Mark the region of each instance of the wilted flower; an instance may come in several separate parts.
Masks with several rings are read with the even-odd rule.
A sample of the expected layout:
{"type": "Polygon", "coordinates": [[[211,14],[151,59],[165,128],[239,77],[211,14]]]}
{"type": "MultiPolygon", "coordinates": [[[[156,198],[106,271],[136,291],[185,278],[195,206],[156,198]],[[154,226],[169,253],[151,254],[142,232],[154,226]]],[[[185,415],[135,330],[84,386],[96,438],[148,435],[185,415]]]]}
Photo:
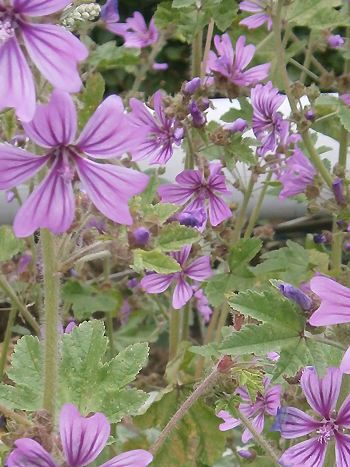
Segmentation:
{"type": "Polygon", "coordinates": [[[214,227],[231,216],[231,211],[225,202],[219,197],[218,193],[223,194],[230,194],[226,186],[225,177],[222,171],[221,163],[211,163],[209,167],[210,173],[209,177],[206,179],[202,172],[198,170],[185,170],[176,176],[176,184],[166,184],[159,187],[158,191],[163,202],[168,202],[183,205],[189,201],[193,200],[185,207],[184,211],[189,212],[200,209],[208,209],[209,215],[209,220],[214,227]],[[208,208],[205,204],[208,199],[208,208]]]}
{"type": "Polygon", "coordinates": [[[15,107],[18,118],[24,121],[32,120],[35,111],[36,101],[35,86],[31,70],[20,45],[24,46],[29,57],[47,80],[56,88],[68,92],[78,92],[82,84],[77,67],[78,62],[85,60],[88,54],[87,48],[75,36],[65,29],[59,26],[45,23],[40,25],[37,21],[38,17],[50,15],[60,10],[70,4],[72,0],[12,0],[7,7],[1,1],[0,10],[0,111],[7,107],[15,107]],[[29,21],[30,17],[34,18],[33,22],[29,21]]]}
{"type": "Polygon", "coordinates": [[[307,186],[311,184],[316,174],[316,172],[312,164],[299,148],[295,148],[292,155],[287,160],[284,167],[277,176],[278,180],[282,183],[283,187],[279,195],[279,199],[284,199],[304,192],[307,186]]]}
{"type": "Polygon", "coordinates": [[[150,159],[150,164],[159,164],[164,165],[173,156],[173,144],[180,145],[184,135],[184,130],[176,126],[176,119],[167,117],[164,110],[162,92],[158,90],[154,96],[154,105],[155,115],[153,116],[145,105],[140,101],[134,98],[130,99],[130,104],[132,111],[130,115],[130,122],[134,127],[133,132],[138,131],[141,137],[140,141],[134,144],[130,151],[134,160],[150,159]]]}
{"type": "Polygon", "coordinates": [[[266,22],[269,31],[272,27],[272,19],[270,15],[266,13],[266,8],[268,5],[268,0],[243,0],[239,5],[240,10],[246,12],[253,13],[252,15],[242,20],[241,20],[239,24],[248,27],[248,29],[255,29],[261,26],[266,22]]]}
{"type": "Polygon", "coordinates": [[[339,48],[343,46],[345,42],[344,38],[342,37],[343,36],[330,34],[327,39],[327,44],[328,42],[329,47],[334,48],[339,48]]]}
{"type": "Polygon", "coordinates": [[[187,262],[191,249],[191,245],[187,245],[181,249],[183,250],[171,254],[173,258],[177,261],[181,268],[181,272],[178,272],[170,274],[164,274],[152,273],[145,276],[141,281],[141,286],[149,293],[154,294],[158,294],[168,289],[171,283],[175,282],[176,284],[173,295],[172,303],[173,309],[181,309],[192,297],[194,293],[193,289],[186,279],[190,278],[191,279],[200,282],[204,281],[212,275],[212,271],[210,265],[210,256],[203,256],[195,260],[188,265],[187,262]]]}
{"type": "MultiPolygon", "coordinates": [[[[89,417],[82,417],[74,404],[64,404],[61,410],[59,424],[60,435],[65,463],[66,467],[75,467],[86,466],[92,463],[99,455],[106,445],[110,434],[110,425],[107,419],[103,414],[98,412],[89,417]]],[[[28,438],[22,438],[15,442],[15,448],[6,460],[6,467],[13,467],[36,466],[45,467],[58,467],[62,464],[54,459],[39,443],[32,439],[28,438]]],[[[135,450],[125,452],[102,464],[100,467],[144,467],[151,463],[153,457],[148,451],[142,450],[135,450]]]]}
{"type": "MultiPolygon", "coordinates": [[[[265,415],[275,416],[277,414],[277,410],[280,406],[281,386],[277,385],[268,388],[270,381],[266,376],[264,379],[264,394],[258,393],[255,401],[252,401],[247,390],[244,388],[237,388],[236,393],[242,398],[243,402],[239,405],[239,409],[244,415],[250,419],[252,424],[259,434],[264,430],[264,419],[265,415]]],[[[225,421],[218,426],[221,431],[226,431],[241,425],[241,420],[233,418],[228,411],[220,410],[217,415],[225,421]]],[[[253,436],[248,429],[245,429],[242,436],[242,442],[247,443],[253,436]]]]}
{"type": "Polygon", "coordinates": [[[285,283],[281,283],[278,288],[282,294],[282,295],[298,304],[302,310],[306,311],[310,310],[310,309],[312,305],[312,300],[300,289],[296,287],[291,284],[285,283]]]}
{"type": "Polygon", "coordinates": [[[85,157],[87,155],[94,159],[103,159],[118,156],[129,149],[131,137],[131,130],[126,119],[121,99],[116,96],[110,96],[99,106],[86,125],[77,141],[73,144],[77,128],[77,116],[73,101],[69,94],[56,90],[47,105],[38,105],[33,121],[23,125],[28,136],[38,145],[48,149],[46,156],[38,156],[16,147],[6,144],[0,144],[0,189],[5,190],[18,185],[30,178],[46,165],[50,166],[48,173],[19,209],[14,222],[14,230],[17,236],[24,237],[31,235],[38,227],[47,228],[57,234],[64,232],[70,227],[74,218],[75,203],[72,183],[76,172],[87,194],[98,210],[111,220],[124,224],[133,224],[127,201],[146,187],[149,177],[134,170],[110,164],[98,163],[85,157]]]}
{"type": "Polygon", "coordinates": [[[322,467],[326,456],[329,442],[335,440],[336,466],[343,467],[348,465],[350,446],[350,436],[342,431],[346,428],[350,428],[350,395],[345,399],[337,414],[334,412],[339,394],[342,380],[342,372],[336,368],[328,368],[326,375],[322,378],[318,377],[315,369],[309,367],[304,370],[300,381],[301,387],[309,405],[319,416],[321,420],[317,420],[301,410],[293,407],[284,407],[279,410],[274,427],[275,431],[280,431],[283,438],[292,439],[315,433],[313,437],[295,445],[285,451],[280,460],[281,465],[298,466],[322,467]]]}
{"type": "Polygon", "coordinates": [[[226,33],[221,36],[215,35],[214,42],[217,52],[217,54],[210,50],[207,65],[207,72],[215,72],[227,78],[230,82],[239,86],[252,86],[267,77],[270,69],[270,64],[264,64],[253,67],[247,70],[247,66],[252,60],[256,49],[254,45],[245,46],[246,36],[241,36],[237,39],[235,50],[233,48],[230,36],[226,33]]]}

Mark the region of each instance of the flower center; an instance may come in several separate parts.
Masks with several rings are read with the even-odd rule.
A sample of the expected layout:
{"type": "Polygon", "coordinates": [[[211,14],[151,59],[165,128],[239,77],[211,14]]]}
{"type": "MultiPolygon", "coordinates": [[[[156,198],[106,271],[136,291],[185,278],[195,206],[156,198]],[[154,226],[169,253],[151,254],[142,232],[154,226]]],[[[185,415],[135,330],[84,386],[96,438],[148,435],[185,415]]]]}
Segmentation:
{"type": "Polygon", "coordinates": [[[329,442],[334,436],[334,431],[337,431],[338,427],[332,420],[328,420],[330,421],[324,421],[323,425],[316,432],[318,436],[317,437],[318,442],[322,443],[320,444],[325,444],[329,442]]]}
{"type": "Polygon", "coordinates": [[[16,24],[8,15],[4,15],[0,17],[0,46],[4,44],[11,38],[15,36],[15,30],[16,24]]]}

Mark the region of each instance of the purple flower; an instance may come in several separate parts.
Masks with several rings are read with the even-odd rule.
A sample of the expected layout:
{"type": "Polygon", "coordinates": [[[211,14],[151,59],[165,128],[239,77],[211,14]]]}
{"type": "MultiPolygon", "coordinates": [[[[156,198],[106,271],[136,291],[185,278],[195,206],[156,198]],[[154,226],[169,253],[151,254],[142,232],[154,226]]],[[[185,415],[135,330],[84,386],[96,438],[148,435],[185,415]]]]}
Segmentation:
{"type": "Polygon", "coordinates": [[[165,274],[152,273],[144,277],[141,281],[141,285],[148,293],[155,294],[161,293],[168,289],[171,283],[175,282],[176,284],[173,295],[172,302],[173,309],[181,309],[192,297],[194,293],[193,289],[187,281],[187,278],[200,282],[204,281],[212,275],[212,271],[210,265],[210,256],[203,256],[195,260],[188,265],[187,262],[191,249],[191,245],[187,245],[179,252],[172,253],[172,257],[177,261],[181,268],[181,272],[164,275],[165,274]]]}
{"type": "Polygon", "coordinates": [[[141,246],[146,246],[150,238],[150,232],[147,228],[141,227],[139,227],[132,232],[132,235],[136,245],[141,246]]]}
{"type": "Polygon", "coordinates": [[[224,129],[232,133],[241,132],[241,133],[245,131],[247,129],[248,125],[247,121],[241,118],[239,118],[237,119],[231,123],[226,124],[224,125],[224,129]]]}
{"type": "Polygon", "coordinates": [[[314,433],[313,437],[295,445],[285,451],[280,460],[281,465],[319,467],[323,466],[329,442],[335,440],[336,463],[337,467],[346,467],[348,463],[350,450],[350,435],[344,433],[344,428],[350,428],[350,396],[347,397],[336,415],[335,409],[341,386],[342,374],[338,368],[329,368],[324,378],[319,378],[314,368],[309,367],[304,370],[300,381],[302,389],[310,407],[320,416],[321,420],[316,420],[306,413],[294,407],[286,407],[281,409],[277,417],[275,428],[284,438],[293,439],[314,433]]]}
{"type": "Polygon", "coordinates": [[[65,328],[64,331],[65,334],[70,334],[77,326],[76,322],[73,320],[69,322],[65,328]]]}
{"type": "Polygon", "coordinates": [[[336,49],[341,47],[344,45],[345,41],[343,37],[339,35],[336,35],[330,34],[327,39],[327,44],[328,42],[329,47],[334,48],[336,49]]]}
{"type": "Polygon", "coordinates": [[[284,283],[279,285],[279,289],[282,294],[282,295],[298,304],[302,310],[306,311],[310,310],[311,307],[313,302],[312,301],[302,290],[288,283],[284,283]]]}
{"type": "Polygon", "coordinates": [[[314,234],[313,239],[314,243],[318,244],[322,244],[327,242],[327,238],[325,234],[321,233],[319,234],[314,234]]]}
{"type": "Polygon", "coordinates": [[[168,69],[169,67],[168,63],[160,63],[156,62],[152,64],[152,69],[156,71],[163,71],[168,69]]]}
{"type": "Polygon", "coordinates": [[[203,318],[204,322],[207,323],[209,322],[213,311],[209,304],[208,300],[202,289],[198,288],[198,286],[194,286],[194,291],[195,305],[199,313],[203,318]]]}
{"type": "Polygon", "coordinates": [[[195,101],[191,101],[191,102],[188,107],[189,112],[192,118],[192,125],[196,128],[200,128],[204,126],[206,122],[206,116],[202,113],[197,104],[195,101]]]}
{"type": "Polygon", "coordinates": [[[25,47],[27,54],[43,75],[55,88],[73,93],[79,91],[82,84],[77,67],[78,62],[85,60],[88,54],[87,48],[72,34],[60,26],[45,23],[41,24],[36,21],[38,17],[49,15],[58,11],[70,4],[72,0],[11,0],[9,7],[0,2],[0,111],[7,107],[14,107],[18,118],[24,121],[30,121],[33,117],[35,111],[36,99],[35,86],[32,73],[22,49],[21,44],[25,47]],[[33,22],[29,21],[29,17],[35,18],[33,22]]]}
{"type": "MultiPolygon", "coordinates": [[[[60,414],[59,427],[60,435],[64,457],[67,467],[81,467],[86,466],[93,462],[99,455],[105,447],[110,434],[110,425],[106,417],[101,413],[96,413],[92,416],[88,417],[82,417],[76,407],[72,404],[65,404],[62,408],[60,414]]],[[[7,467],[22,467],[26,466],[55,467],[59,467],[61,463],[56,462],[52,456],[35,440],[28,438],[21,438],[14,443],[16,447],[9,456],[6,463],[7,467]]],[[[125,452],[104,463],[99,467],[145,467],[152,461],[153,457],[148,451],[142,450],[135,450],[125,452]]]]}
{"type": "Polygon", "coordinates": [[[119,22],[120,19],[118,7],[118,0],[107,0],[105,4],[102,6],[101,11],[101,19],[106,23],[107,29],[111,30],[111,29],[115,24],[119,22]]]}
{"type": "Polygon", "coordinates": [[[294,196],[298,194],[303,193],[308,185],[312,184],[314,178],[316,174],[316,172],[312,164],[299,148],[295,148],[292,155],[287,160],[284,168],[282,169],[277,178],[282,183],[283,187],[279,195],[279,199],[285,199],[288,197],[294,196]]]}
{"type": "Polygon", "coordinates": [[[130,122],[134,127],[133,131],[139,132],[142,137],[141,141],[133,146],[130,151],[134,160],[150,159],[150,164],[159,164],[164,165],[173,156],[173,144],[180,145],[184,135],[183,129],[176,127],[176,120],[173,118],[168,118],[165,113],[163,102],[162,91],[157,91],[154,96],[154,105],[155,115],[153,116],[142,102],[134,98],[130,99],[130,104],[132,111],[130,115],[130,122]]]}
{"type": "Polygon", "coordinates": [[[248,27],[248,29],[255,29],[261,27],[265,22],[269,31],[272,27],[272,18],[266,13],[266,9],[268,5],[268,0],[246,0],[241,2],[239,6],[240,10],[254,14],[242,20],[241,20],[239,24],[248,27]]]}
{"type": "Polygon", "coordinates": [[[178,214],[177,214],[176,218],[179,222],[182,225],[199,228],[203,227],[207,219],[207,217],[205,209],[201,208],[190,211],[183,211],[178,214]]]}
{"type": "Polygon", "coordinates": [[[327,277],[318,275],[313,277],[310,282],[310,288],[321,300],[320,306],[313,314],[309,320],[309,323],[313,326],[324,326],[337,324],[350,323],[350,289],[327,277]]]}
{"type": "Polygon", "coordinates": [[[336,202],[341,205],[342,205],[346,204],[346,200],[343,191],[343,183],[342,179],[338,177],[333,181],[332,186],[333,193],[335,197],[336,202]]]}
{"type": "Polygon", "coordinates": [[[127,18],[125,23],[119,23],[118,5],[113,4],[113,2],[109,2],[108,7],[105,11],[103,18],[106,24],[106,28],[110,31],[124,38],[124,46],[128,48],[143,48],[153,44],[159,39],[159,33],[154,22],[154,18],[152,18],[148,28],[143,15],[139,12],[134,12],[132,17],[127,18]]]}
{"type": "MultiPolygon", "coordinates": [[[[238,388],[236,391],[243,401],[239,406],[239,410],[247,417],[249,418],[257,432],[260,433],[264,430],[264,419],[265,415],[276,416],[278,408],[280,407],[281,387],[280,385],[275,385],[268,389],[270,381],[266,376],[264,379],[264,393],[262,394],[258,393],[255,402],[251,400],[247,390],[244,388],[238,388]]],[[[241,421],[232,417],[229,412],[222,410],[216,415],[225,421],[218,426],[221,431],[226,431],[240,425],[241,421]]],[[[245,429],[242,436],[242,442],[245,443],[252,439],[253,437],[249,430],[245,429]]]]}
{"type": "Polygon", "coordinates": [[[264,64],[256,66],[246,70],[247,66],[252,60],[256,49],[254,45],[245,46],[246,36],[241,36],[237,39],[235,50],[233,48],[230,36],[226,33],[221,36],[215,35],[214,42],[217,52],[217,54],[210,50],[207,65],[207,72],[215,72],[227,78],[230,82],[239,86],[252,86],[267,77],[270,69],[270,64],[264,64]]]}
{"type": "Polygon", "coordinates": [[[252,127],[255,135],[262,144],[262,145],[259,149],[259,154],[263,156],[269,151],[274,152],[277,146],[282,132],[285,136],[285,125],[289,127],[288,122],[284,122],[281,115],[277,110],[281,106],[285,99],[285,96],[279,93],[278,89],[274,88],[271,82],[269,82],[265,85],[260,84],[251,90],[251,100],[253,111],[252,127]]]}
{"type": "Polygon", "coordinates": [[[200,77],[196,77],[191,80],[187,82],[186,83],[183,87],[183,93],[189,96],[193,95],[199,89],[201,85],[201,79],[200,77]]]}
{"type": "Polygon", "coordinates": [[[210,163],[209,169],[210,174],[207,180],[200,170],[185,170],[176,176],[176,184],[166,184],[159,187],[158,191],[163,202],[168,202],[183,205],[191,199],[193,200],[185,207],[184,211],[189,212],[200,209],[207,209],[206,204],[206,200],[208,200],[208,204],[209,218],[212,225],[216,226],[232,215],[231,211],[225,202],[219,197],[217,193],[226,194],[230,193],[227,189],[224,175],[222,171],[221,163],[210,163]]]}
{"type": "Polygon", "coordinates": [[[57,90],[52,93],[50,102],[46,105],[38,105],[34,118],[30,123],[23,124],[26,133],[37,144],[48,150],[46,156],[38,156],[7,144],[0,144],[0,190],[7,190],[22,183],[30,178],[46,165],[50,168],[48,174],[30,195],[19,210],[14,222],[14,231],[19,238],[31,235],[38,227],[47,228],[56,234],[66,231],[70,226],[74,218],[75,201],[72,182],[76,172],[85,191],[98,210],[111,220],[124,224],[132,224],[132,219],[128,206],[128,199],[144,190],[149,177],[134,170],[110,164],[98,163],[87,158],[87,155],[94,159],[111,158],[121,154],[130,148],[131,132],[124,111],[121,99],[116,96],[110,96],[98,108],[86,125],[77,141],[73,144],[77,128],[77,116],[73,101],[69,94],[57,90]]]}
{"type": "Polygon", "coordinates": [[[277,362],[280,358],[280,354],[276,352],[272,351],[273,352],[268,352],[266,355],[267,358],[273,362],[277,362]]]}

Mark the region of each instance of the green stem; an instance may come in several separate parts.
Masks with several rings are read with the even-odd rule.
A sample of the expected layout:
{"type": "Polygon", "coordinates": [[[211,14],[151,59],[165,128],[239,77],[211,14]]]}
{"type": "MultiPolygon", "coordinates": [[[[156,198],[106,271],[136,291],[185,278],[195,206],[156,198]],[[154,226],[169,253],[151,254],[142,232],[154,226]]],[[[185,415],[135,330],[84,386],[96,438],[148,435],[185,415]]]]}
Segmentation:
{"type": "Polygon", "coordinates": [[[59,340],[59,305],[60,283],[57,260],[57,254],[54,237],[48,229],[41,229],[41,238],[43,257],[44,291],[44,321],[45,325],[44,338],[44,385],[43,406],[54,418],[57,392],[58,374],[59,340]]]}
{"type": "Polygon", "coordinates": [[[182,309],[183,314],[182,321],[182,330],[181,341],[188,341],[190,336],[190,320],[192,309],[191,304],[189,303],[182,309]]]}
{"type": "MultiPolygon", "coordinates": [[[[215,336],[215,330],[217,329],[217,325],[220,315],[221,311],[221,307],[216,306],[218,307],[215,307],[212,315],[210,321],[204,340],[204,345],[205,345],[211,342],[215,336]]],[[[199,379],[203,371],[206,358],[202,356],[198,359],[198,362],[196,368],[195,377],[199,379]]]]}
{"type": "Polygon", "coordinates": [[[224,326],[225,326],[227,318],[230,312],[230,308],[228,304],[226,303],[221,307],[221,311],[216,330],[216,334],[215,337],[216,341],[219,341],[221,338],[221,331],[224,326]]]}
{"type": "Polygon", "coordinates": [[[243,201],[237,218],[236,219],[233,234],[232,240],[233,244],[237,242],[240,238],[243,226],[246,219],[246,215],[248,206],[252,193],[255,184],[256,176],[252,173],[249,180],[248,185],[245,191],[243,201]]]}
{"type": "Polygon", "coordinates": [[[2,350],[0,360],[0,376],[2,381],[4,374],[4,372],[8,355],[9,345],[11,340],[12,330],[13,327],[16,319],[17,313],[17,308],[13,307],[12,307],[10,312],[9,315],[4,338],[2,345],[2,350]]]}
{"type": "Polygon", "coordinates": [[[185,131],[187,139],[187,150],[185,160],[184,168],[187,169],[194,169],[194,166],[195,148],[194,144],[190,130],[187,125],[186,127],[185,125],[185,131]]]}
{"type": "Polygon", "coordinates": [[[336,221],[336,216],[334,216],[333,223],[332,236],[331,259],[331,263],[332,271],[333,275],[337,278],[341,274],[342,266],[342,259],[343,237],[344,235],[342,231],[338,229],[336,221]]]}
{"type": "Polygon", "coordinates": [[[4,291],[6,295],[10,300],[13,305],[18,309],[20,313],[28,324],[29,324],[38,336],[40,333],[40,328],[36,320],[28,310],[25,304],[21,302],[21,301],[4,275],[0,273],[0,288],[4,291]]]}
{"type": "Polygon", "coordinates": [[[338,162],[341,167],[345,170],[346,168],[348,149],[348,133],[346,129],[341,125],[340,129],[339,148],[339,155],[338,162]]]}
{"type": "Polygon", "coordinates": [[[256,222],[259,216],[264,199],[269,185],[268,184],[272,177],[273,173],[274,172],[270,172],[267,176],[263,186],[260,192],[259,197],[253,210],[249,220],[248,225],[245,231],[244,235],[244,239],[248,239],[251,235],[256,224],[256,222]]]}
{"type": "MultiPolygon", "coordinates": [[[[311,38],[311,32],[305,55],[305,57],[303,65],[303,69],[299,79],[302,84],[304,84],[306,79],[306,75],[309,73],[309,69],[311,61],[311,58],[313,54],[313,41],[311,38]]],[[[319,79],[316,75],[313,76],[316,76],[316,80],[320,80],[319,79]]]]}
{"type": "Polygon", "coordinates": [[[321,175],[329,187],[332,188],[332,184],[333,182],[332,177],[325,165],[324,165],[317,152],[311,140],[309,132],[302,132],[302,136],[305,147],[306,147],[311,161],[315,167],[321,175]]]}
{"type": "Polygon", "coordinates": [[[170,309],[169,318],[169,361],[176,357],[178,349],[178,345],[180,340],[181,334],[181,314],[179,310],[170,309]]]}
{"type": "Polygon", "coordinates": [[[294,59],[293,58],[289,58],[289,63],[293,65],[297,68],[300,69],[305,76],[307,75],[315,81],[319,82],[320,80],[320,78],[314,73],[307,68],[305,68],[305,65],[301,64],[294,59]]]}
{"type": "Polygon", "coordinates": [[[275,452],[271,445],[265,439],[262,434],[257,432],[251,421],[239,410],[237,408],[237,414],[243,423],[253,436],[255,440],[265,452],[271,460],[274,466],[280,467],[279,456],[275,452]]]}
{"type": "Polygon", "coordinates": [[[206,40],[201,69],[201,73],[200,78],[203,80],[205,76],[208,58],[211,46],[214,28],[215,23],[213,18],[212,18],[208,26],[206,40]]]}
{"type": "Polygon", "coordinates": [[[191,77],[199,77],[201,74],[202,49],[203,41],[203,31],[202,29],[196,33],[193,39],[192,48],[192,60],[191,73],[191,77]]]}

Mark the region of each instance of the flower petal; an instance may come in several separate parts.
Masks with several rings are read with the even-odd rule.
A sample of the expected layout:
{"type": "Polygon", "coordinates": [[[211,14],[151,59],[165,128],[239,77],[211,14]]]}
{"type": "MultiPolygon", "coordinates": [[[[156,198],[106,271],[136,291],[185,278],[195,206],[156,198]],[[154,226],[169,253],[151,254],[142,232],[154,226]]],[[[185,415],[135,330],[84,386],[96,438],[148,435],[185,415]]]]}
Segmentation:
{"type": "Polygon", "coordinates": [[[73,221],[75,204],[74,195],[71,182],[66,180],[62,175],[64,169],[63,158],[57,157],[52,166],[49,173],[31,194],[23,204],[17,214],[14,223],[14,231],[17,237],[26,237],[30,235],[38,228],[47,228],[56,234],[63,233],[69,228],[73,221]]]}
{"type": "Polygon", "coordinates": [[[339,367],[342,372],[346,374],[350,374],[350,346],[345,353],[343,357],[339,367]]]}
{"type": "Polygon", "coordinates": [[[202,176],[199,170],[185,170],[178,174],[175,179],[177,183],[181,185],[193,189],[191,190],[195,190],[202,185],[202,176]]]}
{"type": "Polygon", "coordinates": [[[238,419],[233,418],[230,413],[224,410],[220,410],[217,414],[217,416],[221,418],[225,421],[219,425],[219,430],[222,431],[226,431],[234,428],[240,425],[241,421],[238,419]]]}
{"type": "Polygon", "coordinates": [[[215,226],[232,216],[231,210],[223,200],[217,196],[210,192],[209,199],[209,215],[210,223],[215,226]]]}
{"type": "Polygon", "coordinates": [[[8,107],[14,107],[18,118],[23,121],[28,121],[32,119],[35,111],[35,88],[32,73],[26,61],[25,57],[18,44],[16,38],[12,38],[0,47],[0,111],[8,107]]]}
{"type": "Polygon", "coordinates": [[[32,24],[21,22],[21,30],[25,45],[32,60],[44,76],[55,88],[72,93],[80,91],[82,84],[77,67],[77,63],[86,59],[88,55],[88,51],[84,44],[71,33],[62,27],[49,24],[32,24]]]}
{"type": "Polygon", "coordinates": [[[313,314],[309,320],[309,323],[313,326],[319,326],[345,323],[350,322],[350,289],[327,277],[321,276],[316,276],[311,279],[310,284],[311,290],[321,298],[321,305],[313,314]]]}
{"type": "Polygon", "coordinates": [[[173,308],[176,310],[180,309],[190,300],[193,295],[193,290],[191,286],[183,279],[180,277],[175,287],[173,295],[172,304],[173,308]]]}
{"type": "Polygon", "coordinates": [[[137,449],[139,450],[133,450],[125,452],[117,456],[105,463],[99,467],[145,467],[151,463],[153,459],[152,454],[145,450],[137,449]]]}
{"type": "Polygon", "coordinates": [[[110,164],[97,163],[77,156],[75,160],[79,176],[89,197],[98,210],[111,220],[122,224],[131,225],[133,221],[128,204],[129,199],[135,195],[143,191],[147,185],[149,177],[146,175],[134,170],[110,164]]]}
{"type": "Polygon", "coordinates": [[[186,245],[182,247],[180,251],[175,252],[171,253],[171,256],[183,267],[187,260],[191,251],[192,246],[190,245],[186,245]]]}
{"type": "Polygon", "coordinates": [[[51,14],[59,11],[64,8],[71,3],[71,0],[16,0],[12,0],[12,3],[16,12],[26,15],[35,17],[36,16],[43,16],[51,14]]]}
{"type": "Polygon", "coordinates": [[[38,172],[48,161],[48,156],[37,156],[26,151],[20,148],[15,147],[8,144],[0,144],[0,190],[6,190],[17,186],[30,178],[38,172]]]}
{"type": "MultiPolygon", "coordinates": [[[[264,411],[260,411],[251,421],[253,426],[259,434],[263,431],[264,427],[264,411]]],[[[246,444],[249,440],[253,438],[253,436],[249,430],[245,429],[242,435],[242,442],[246,444]]]]}
{"type": "Polygon", "coordinates": [[[145,276],[140,283],[141,287],[149,293],[156,294],[161,293],[168,289],[171,283],[174,278],[174,274],[170,274],[166,275],[162,274],[153,273],[145,276]]]}
{"type": "Polygon", "coordinates": [[[350,428],[350,395],[348,395],[342,404],[338,412],[338,414],[336,419],[336,423],[340,426],[348,428],[350,428]]]}
{"type": "Polygon", "coordinates": [[[192,188],[182,187],[176,184],[164,184],[159,187],[157,191],[161,198],[162,202],[178,204],[182,205],[189,200],[193,193],[192,188]]]}
{"type": "Polygon", "coordinates": [[[188,266],[184,269],[184,273],[189,277],[194,280],[201,282],[212,276],[213,273],[210,264],[210,256],[204,256],[195,260],[188,266]]]}
{"type": "Polygon", "coordinates": [[[48,148],[71,144],[74,140],[77,128],[77,121],[76,110],[72,98],[68,93],[56,89],[52,93],[48,104],[37,106],[33,121],[22,124],[26,133],[34,142],[43,147],[48,148]]]}
{"type": "Polygon", "coordinates": [[[29,438],[21,438],[23,439],[18,439],[15,443],[16,448],[9,455],[5,464],[8,467],[58,467],[54,461],[49,453],[37,442],[29,438]]]}
{"type": "Polygon", "coordinates": [[[279,461],[281,465],[291,467],[298,467],[302,466],[307,467],[322,467],[324,462],[327,448],[327,443],[318,442],[316,438],[312,438],[297,444],[288,449],[283,454],[279,461]]]}
{"type": "Polygon", "coordinates": [[[335,439],[336,461],[336,467],[348,467],[349,465],[350,453],[350,435],[341,433],[339,432],[335,432],[335,439]]]}
{"type": "Polygon", "coordinates": [[[65,404],[62,408],[60,414],[59,426],[62,445],[66,460],[70,466],[75,466],[86,465],[94,461],[98,456],[106,445],[110,432],[110,425],[106,417],[101,413],[96,413],[92,416],[88,417],[82,417],[76,407],[72,404],[65,404]]]}
{"type": "Polygon", "coordinates": [[[119,96],[112,95],[102,102],[88,121],[79,138],[76,145],[83,152],[95,158],[106,158],[119,156],[128,151],[137,141],[137,132],[131,128],[129,121],[124,112],[124,106],[119,96]]]}
{"type": "Polygon", "coordinates": [[[296,408],[292,407],[283,407],[278,410],[276,421],[274,425],[273,431],[280,431],[282,436],[287,439],[291,439],[303,436],[315,431],[323,425],[322,423],[315,420],[304,412],[296,408]]]}
{"type": "Polygon", "coordinates": [[[302,389],[310,406],[324,418],[329,418],[331,413],[334,409],[339,395],[342,378],[342,372],[337,368],[328,368],[324,378],[319,378],[315,369],[311,367],[308,367],[304,369],[300,382],[302,389]]]}
{"type": "Polygon", "coordinates": [[[279,385],[275,385],[266,391],[264,398],[265,406],[265,411],[270,415],[275,416],[277,412],[277,411],[281,404],[280,402],[282,387],[279,385]]]}

